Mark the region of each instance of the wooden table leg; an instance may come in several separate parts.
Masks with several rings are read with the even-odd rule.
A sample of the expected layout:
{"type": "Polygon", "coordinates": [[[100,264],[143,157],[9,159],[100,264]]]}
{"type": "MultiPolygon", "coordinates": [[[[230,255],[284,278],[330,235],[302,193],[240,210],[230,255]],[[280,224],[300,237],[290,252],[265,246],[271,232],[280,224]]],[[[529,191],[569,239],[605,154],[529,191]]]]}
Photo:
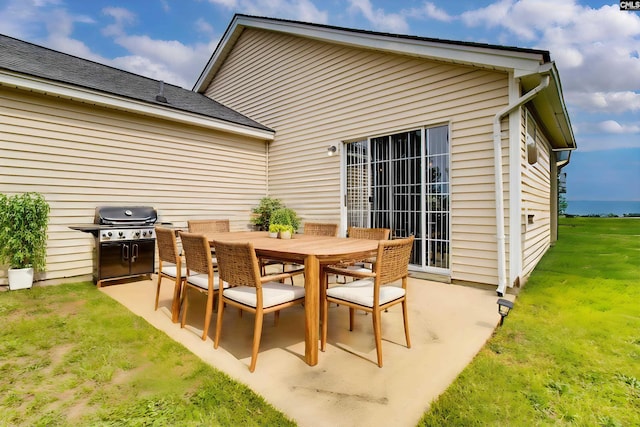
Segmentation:
{"type": "Polygon", "coordinates": [[[177,283],[174,288],[174,292],[171,311],[172,313],[172,322],[176,324],[179,320],[182,285],[182,281],[179,282],[181,283],[177,283]]]}
{"type": "Polygon", "coordinates": [[[308,255],[305,259],[305,360],[308,365],[315,366],[318,362],[318,355],[319,347],[318,343],[319,337],[319,262],[316,256],[312,255],[308,255]]]}

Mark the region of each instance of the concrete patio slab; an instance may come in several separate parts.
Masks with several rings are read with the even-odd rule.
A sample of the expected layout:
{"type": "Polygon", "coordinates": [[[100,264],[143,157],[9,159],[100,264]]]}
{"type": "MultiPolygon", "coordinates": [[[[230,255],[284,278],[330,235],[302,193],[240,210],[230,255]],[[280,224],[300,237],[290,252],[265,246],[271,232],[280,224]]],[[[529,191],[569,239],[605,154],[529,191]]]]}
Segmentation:
{"type": "Polygon", "coordinates": [[[415,426],[432,401],[441,394],[473,358],[491,335],[499,321],[495,290],[447,284],[412,278],[408,281],[409,317],[412,348],[406,348],[400,306],[395,306],[383,315],[383,368],[377,367],[371,317],[361,312],[357,314],[355,331],[348,332],[348,308],[334,306],[330,307],[327,351],[319,353],[319,363],[311,368],[304,361],[304,308],[294,307],[281,312],[279,325],[275,328],[272,315],[266,316],[256,370],[253,374],[249,372],[254,317],[247,313],[240,317],[236,309],[225,310],[220,347],[214,351],[212,340],[215,332],[215,315],[206,341],[201,340],[204,300],[201,296],[191,298],[187,325],[184,329],[170,321],[170,310],[173,283],[164,280],[161,290],[159,310],[154,311],[155,282],[147,280],[103,287],[102,291],[187,348],[207,363],[245,384],[303,427],[344,426],[415,426]]]}

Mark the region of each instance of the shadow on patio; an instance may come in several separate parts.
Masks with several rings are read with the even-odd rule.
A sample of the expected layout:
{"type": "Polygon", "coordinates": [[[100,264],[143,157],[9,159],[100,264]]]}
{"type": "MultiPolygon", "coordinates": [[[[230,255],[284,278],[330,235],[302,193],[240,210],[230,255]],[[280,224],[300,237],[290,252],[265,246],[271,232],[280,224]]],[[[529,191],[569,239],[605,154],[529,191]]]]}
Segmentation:
{"type": "Polygon", "coordinates": [[[204,300],[200,295],[191,299],[187,326],[183,329],[170,321],[170,309],[173,284],[167,280],[162,285],[159,310],[154,312],[155,282],[147,280],[103,287],[102,291],[189,349],[206,362],[248,386],[302,426],[414,426],[428,408],[431,401],[444,391],[481,348],[491,335],[499,320],[495,290],[473,288],[410,278],[408,283],[410,329],[412,348],[406,349],[400,305],[383,314],[383,368],[377,367],[371,318],[360,311],[356,316],[356,325],[353,332],[348,331],[348,308],[332,306],[329,310],[329,326],[327,350],[319,353],[319,363],[311,368],[304,361],[304,308],[295,307],[282,311],[278,327],[273,327],[273,315],[266,316],[256,370],[253,374],[248,371],[253,330],[253,317],[246,312],[241,319],[235,309],[228,309],[225,313],[220,346],[214,351],[212,340],[215,333],[215,312],[207,341],[201,341],[204,300]]]}

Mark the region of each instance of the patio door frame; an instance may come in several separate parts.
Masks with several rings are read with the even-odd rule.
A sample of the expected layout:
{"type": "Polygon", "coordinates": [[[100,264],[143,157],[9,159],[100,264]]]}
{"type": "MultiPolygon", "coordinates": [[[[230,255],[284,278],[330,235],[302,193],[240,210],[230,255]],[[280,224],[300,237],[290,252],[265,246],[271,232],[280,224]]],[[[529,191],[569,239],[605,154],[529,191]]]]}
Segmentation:
{"type": "MultiPolygon", "coordinates": [[[[448,199],[448,207],[446,211],[446,234],[443,238],[447,247],[446,254],[446,268],[429,265],[429,245],[433,245],[433,240],[425,232],[431,225],[428,220],[428,216],[433,213],[427,209],[427,188],[428,184],[427,169],[427,145],[426,141],[428,129],[447,126],[447,174],[451,169],[451,152],[450,123],[441,123],[428,126],[421,126],[406,130],[393,131],[380,135],[354,140],[341,142],[340,153],[341,184],[340,188],[342,204],[340,210],[341,214],[342,234],[345,235],[349,222],[347,195],[347,166],[348,144],[366,142],[367,160],[366,164],[367,170],[371,171],[371,140],[382,137],[391,137],[399,134],[420,131],[420,198],[420,230],[423,230],[419,240],[420,244],[413,248],[421,251],[420,258],[422,264],[410,264],[410,270],[445,275],[451,275],[451,211],[450,206],[451,194],[450,175],[447,181],[448,191],[446,195],[448,199]]],[[[371,173],[367,173],[367,185],[365,197],[371,201],[372,181],[371,173]]],[[[369,209],[366,214],[367,220],[364,226],[371,227],[371,210],[369,209]]]]}

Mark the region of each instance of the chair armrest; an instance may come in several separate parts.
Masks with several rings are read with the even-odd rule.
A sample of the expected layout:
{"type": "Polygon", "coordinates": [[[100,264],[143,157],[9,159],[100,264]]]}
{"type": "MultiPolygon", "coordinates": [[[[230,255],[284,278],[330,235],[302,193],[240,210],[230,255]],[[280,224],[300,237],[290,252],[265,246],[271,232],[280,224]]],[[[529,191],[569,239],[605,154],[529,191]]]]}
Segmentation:
{"type": "Polygon", "coordinates": [[[350,269],[333,266],[325,266],[325,272],[334,274],[347,276],[359,278],[373,278],[377,276],[374,272],[351,270],[350,269]]]}
{"type": "Polygon", "coordinates": [[[287,272],[288,273],[268,274],[270,275],[261,276],[261,283],[265,283],[271,281],[280,281],[284,279],[291,278],[292,276],[291,274],[287,272]]]}

